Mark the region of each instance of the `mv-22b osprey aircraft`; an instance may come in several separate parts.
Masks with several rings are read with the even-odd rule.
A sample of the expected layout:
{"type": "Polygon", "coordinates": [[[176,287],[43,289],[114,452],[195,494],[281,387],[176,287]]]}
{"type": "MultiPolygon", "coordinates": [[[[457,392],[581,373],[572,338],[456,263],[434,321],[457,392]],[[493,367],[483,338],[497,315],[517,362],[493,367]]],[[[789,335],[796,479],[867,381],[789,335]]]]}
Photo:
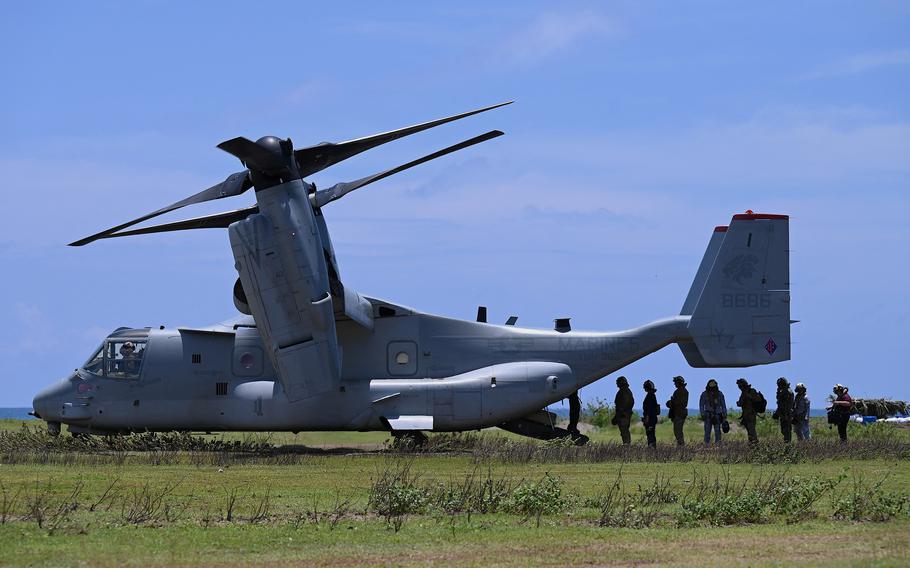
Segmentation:
{"type": "Polygon", "coordinates": [[[425,432],[474,430],[492,426],[543,439],[572,435],[581,444],[584,437],[555,426],[545,407],[671,343],[676,343],[692,367],[746,367],[790,359],[788,216],[750,213],[734,215],[729,225],[715,228],[680,314],[620,332],[579,332],[562,321],[552,330],[521,328],[513,317],[503,325],[488,324],[484,307],[473,322],[427,314],[395,303],[362,295],[342,281],[323,211],[326,206],[354,190],[430,160],[504,134],[494,130],[381,173],[319,190],[303,178],[374,147],[430,128],[509,104],[504,103],[405,128],[339,143],[323,143],[295,150],[291,141],[268,136],[254,142],[240,136],[217,145],[240,160],[246,169],[195,195],[134,220],[72,243],[76,247],[99,239],[187,229],[227,228],[238,277],[233,287],[234,304],[244,316],[208,328],[120,328],[109,335],[81,368],[35,397],[34,412],[56,434],[64,423],[75,434],[181,430],[206,431],[309,431],[320,430],[385,431],[419,440],[425,432]],[[144,228],[124,229],[187,205],[239,195],[254,187],[257,204],[243,209],[144,228]]]}

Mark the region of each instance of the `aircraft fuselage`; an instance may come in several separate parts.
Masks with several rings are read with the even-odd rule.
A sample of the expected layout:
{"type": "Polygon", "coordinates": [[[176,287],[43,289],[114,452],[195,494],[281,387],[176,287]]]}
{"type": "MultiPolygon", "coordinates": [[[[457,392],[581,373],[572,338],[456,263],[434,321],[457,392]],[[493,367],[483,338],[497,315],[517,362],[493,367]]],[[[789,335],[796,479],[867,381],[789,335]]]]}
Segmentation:
{"type": "Polygon", "coordinates": [[[580,388],[670,343],[685,338],[688,316],[679,316],[620,333],[557,332],[458,320],[416,312],[404,307],[373,299],[374,329],[369,331],[351,320],[341,319],[336,323],[342,352],[342,382],[337,390],[293,402],[287,399],[251,318],[205,329],[122,329],[106,338],[102,366],[85,366],[35,397],[35,412],[48,422],[66,423],[73,432],[197,430],[204,431],[237,430],[245,431],[372,430],[415,429],[442,431],[478,429],[525,416],[563,398],[580,388]],[[128,341],[142,347],[141,369],[124,373],[114,347],[128,341]]]}

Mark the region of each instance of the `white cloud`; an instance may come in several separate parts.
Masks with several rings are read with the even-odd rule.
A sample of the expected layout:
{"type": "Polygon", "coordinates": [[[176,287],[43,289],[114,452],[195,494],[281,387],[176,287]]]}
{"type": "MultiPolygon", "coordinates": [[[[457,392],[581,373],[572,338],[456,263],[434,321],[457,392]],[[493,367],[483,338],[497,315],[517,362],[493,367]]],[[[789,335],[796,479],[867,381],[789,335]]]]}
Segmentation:
{"type": "Polygon", "coordinates": [[[910,175],[910,122],[858,118],[857,112],[785,109],[760,112],[748,119],[723,123],[706,123],[692,128],[661,132],[621,132],[582,138],[575,136],[561,140],[551,136],[540,142],[525,140],[525,146],[518,151],[530,162],[545,160],[567,170],[583,167],[599,173],[607,187],[668,189],[696,184],[705,187],[727,186],[731,188],[764,184],[768,187],[797,185],[812,188],[861,183],[865,186],[881,182],[900,183],[910,175]]]}
{"type": "Polygon", "coordinates": [[[894,66],[910,65],[910,49],[904,49],[871,53],[859,54],[842,59],[822,66],[807,75],[806,79],[813,79],[844,76],[858,74],[894,66]]]}
{"type": "MultiPolygon", "coordinates": [[[[554,248],[593,255],[607,243],[621,243],[609,249],[644,255],[667,248],[666,234],[687,235],[691,242],[678,244],[681,250],[699,250],[703,229],[725,222],[732,213],[749,209],[802,214],[807,226],[823,227],[828,244],[842,237],[862,241],[873,233],[831,232],[829,220],[857,213],[845,226],[854,228],[878,224],[871,212],[886,202],[907,203],[898,193],[910,176],[910,123],[886,120],[881,114],[858,108],[802,109],[789,107],[765,109],[746,119],[679,129],[612,133],[584,138],[554,136],[514,139],[509,167],[499,168],[495,156],[437,170],[430,166],[406,179],[388,179],[380,190],[365,190],[337,204],[327,214],[337,248],[344,254],[417,256],[428,251],[487,250],[539,250],[554,248]]],[[[883,230],[900,232],[902,225],[885,224],[874,234],[881,239],[883,230]]]]}
{"type": "Polygon", "coordinates": [[[588,10],[569,13],[545,13],[540,15],[524,27],[515,31],[502,45],[507,57],[517,63],[528,65],[567,50],[580,41],[593,37],[609,35],[615,32],[614,24],[598,13],[588,10]]]}

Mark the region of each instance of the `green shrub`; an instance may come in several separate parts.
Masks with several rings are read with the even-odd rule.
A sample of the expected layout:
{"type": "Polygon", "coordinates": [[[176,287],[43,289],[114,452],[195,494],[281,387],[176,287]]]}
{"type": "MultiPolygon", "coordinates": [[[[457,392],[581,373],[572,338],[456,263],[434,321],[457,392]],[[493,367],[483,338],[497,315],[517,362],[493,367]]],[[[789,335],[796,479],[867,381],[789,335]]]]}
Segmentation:
{"type": "Polygon", "coordinates": [[[369,492],[367,508],[372,511],[384,517],[389,524],[398,532],[408,514],[420,513],[424,511],[429,500],[429,492],[418,484],[418,477],[410,472],[411,462],[391,464],[381,471],[371,485],[369,492]]]}
{"type": "Polygon", "coordinates": [[[611,486],[604,492],[593,498],[586,501],[586,505],[595,507],[600,509],[599,525],[603,527],[641,528],[650,527],[657,518],[661,508],[669,497],[667,490],[660,482],[660,477],[656,478],[653,486],[643,490],[639,485],[638,496],[622,492],[621,484],[621,471],[611,486]]]}
{"type": "Polygon", "coordinates": [[[843,492],[833,500],[833,518],[841,520],[885,522],[902,513],[907,507],[910,497],[905,493],[888,492],[882,489],[885,478],[871,484],[867,483],[862,476],[854,475],[852,484],[843,492]]]}
{"type": "Polygon", "coordinates": [[[509,512],[539,519],[541,515],[558,513],[564,511],[568,505],[567,500],[563,493],[564,482],[559,478],[546,473],[542,479],[536,483],[528,482],[522,482],[516,487],[507,501],[506,508],[509,512]]]}
{"type": "Polygon", "coordinates": [[[798,522],[809,516],[813,505],[826,493],[832,490],[843,480],[843,476],[833,479],[823,479],[816,476],[805,478],[795,476],[788,479],[783,479],[774,489],[774,500],[772,509],[775,514],[785,515],[788,523],[798,522]]]}
{"type": "Polygon", "coordinates": [[[615,410],[608,402],[596,397],[594,403],[588,402],[582,414],[582,421],[590,424],[598,428],[603,429],[609,427],[615,414],[615,410]]]}
{"type": "Polygon", "coordinates": [[[688,526],[702,521],[716,526],[767,522],[768,509],[773,503],[772,496],[758,489],[747,489],[738,494],[733,494],[706,501],[694,500],[684,501],[677,515],[677,523],[682,526],[688,526]]]}

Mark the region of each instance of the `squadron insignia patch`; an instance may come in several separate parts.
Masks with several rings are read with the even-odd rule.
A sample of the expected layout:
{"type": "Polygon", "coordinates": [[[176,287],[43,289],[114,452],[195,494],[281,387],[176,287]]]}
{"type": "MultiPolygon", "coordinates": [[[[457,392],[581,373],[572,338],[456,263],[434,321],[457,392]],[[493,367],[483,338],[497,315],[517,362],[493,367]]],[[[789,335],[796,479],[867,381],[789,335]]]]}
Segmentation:
{"type": "Polygon", "coordinates": [[[774,342],[773,338],[769,338],[765,346],[766,351],[771,355],[776,351],[777,347],[776,343],[774,342]]]}

